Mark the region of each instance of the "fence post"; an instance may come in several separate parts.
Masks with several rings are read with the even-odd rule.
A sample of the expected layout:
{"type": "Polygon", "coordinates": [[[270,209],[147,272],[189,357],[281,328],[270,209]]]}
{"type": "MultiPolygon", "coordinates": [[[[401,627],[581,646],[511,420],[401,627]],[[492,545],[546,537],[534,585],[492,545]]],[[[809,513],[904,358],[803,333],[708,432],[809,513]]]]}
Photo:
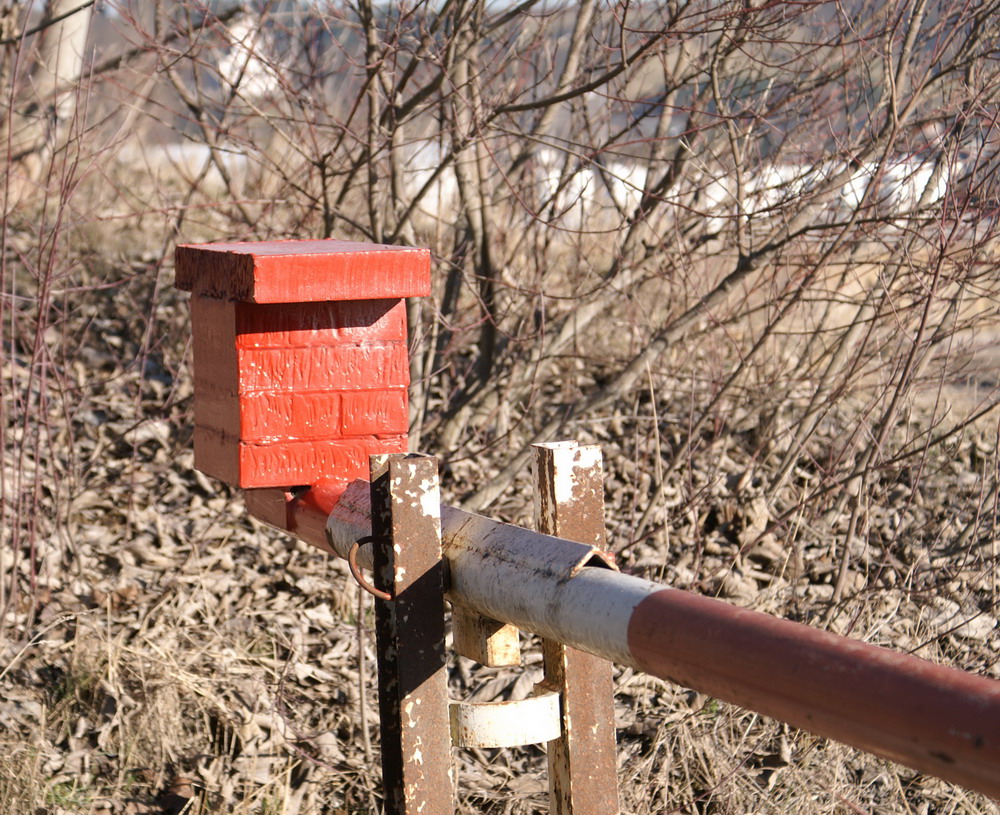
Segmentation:
{"type": "Polygon", "coordinates": [[[372,538],[376,589],[389,593],[393,599],[376,601],[376,617],[383,780],[386,815],[454,815],[454,804],[449,707],[446,679],[444,612],[445,571],[441,545],[440,504],[437,459],[427,456],[394,454],[371,456],[372,538]]]}
{"type": "MultiPolygon", "coordinates": [[[[562,703],[562,736],[548,743],[548,754],[551,812],[555,815],[606,815],[619,812],[614,716],[612,667],[610,662],[550,640],[543,640],[543,654],[546,685],[560,692],[562,703]]],[[[579,446],[575,441],[534,445],[535,524],[539,532],[605,549],[603,474],[600,446],[579,446]]]]}

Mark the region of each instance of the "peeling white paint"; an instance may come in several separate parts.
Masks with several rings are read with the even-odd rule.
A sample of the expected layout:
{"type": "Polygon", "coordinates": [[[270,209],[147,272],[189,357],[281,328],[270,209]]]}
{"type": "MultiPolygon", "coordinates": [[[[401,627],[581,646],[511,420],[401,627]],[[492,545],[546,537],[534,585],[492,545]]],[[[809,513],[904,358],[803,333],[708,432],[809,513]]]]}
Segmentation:
{"type": "Polygon", "coordinates": [[[573,499],[574,489],[577,481],[572,467],[563,466],[564,462],[559,459],[562,457],[556,457],[553,478],[553,495],[556,505],[564,504],[569,502],[573,499]]]}
{"type": "MultiPolygon", "coordinates": [[[[664,589],[662,585],[616,573],[610,569],[586,568],[598,551],[595,547],[544,535],[449,507],[441,506],[443,554],[449,565],[451,584],[448,594],[450,600],[481,614],[626,665],[635,665],[627,645],[628,621],[634,608],[652,592],[664,589]]],[[[366,482],[353,482],[327,521],[327,536],[332,548],[344,558],[355,539],[371,534],[370,509],[366,482]]],[[[360,549],[358,561],[362,568],[371,568],[370,545],[360,549]]]]}
{"type": "Polygon", "coordinates": [[[560,705],[559,693],[546,692],[518,701],[479,703],[451,702],[450,712],[453,742],[456,746],[475,747],[509,747],[548,742],[561,736],[560,705]]]}
{"type": "Polygon", "coordinates": [[[425,479],[420,486],[421,493],[418,496],[423,514],[428,517],[438,517],[440,510],[440,493],[437,481],[436,479],[425,479]]]}

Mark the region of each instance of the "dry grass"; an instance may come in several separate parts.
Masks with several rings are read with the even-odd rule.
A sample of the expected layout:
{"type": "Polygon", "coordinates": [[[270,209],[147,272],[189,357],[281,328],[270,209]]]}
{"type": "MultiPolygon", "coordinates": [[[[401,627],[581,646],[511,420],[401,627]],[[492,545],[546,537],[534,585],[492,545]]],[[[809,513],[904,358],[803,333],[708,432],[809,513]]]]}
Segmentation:
{"type": "MultiPolygon", "coordinates": [[[[324,100],[312,90],[252,107],[236,94],[225,104],[209,84],[193,105],[182,106],[161,75],[180,53],[174,41],[89,84],[78,103],[92,113],[57,152],[4,167],[5,214],[0,250],[0,815],[19,813],[375,813],[381,802],[371,609],[357,599],[339,563],[247,519],[240,497],[192,470],[190,324],[184,298],[172,289],[171,256],[175,242],[323,235],[359,238],[392,209],[387,148],[342,186],[364,151],[365,136],[337,143],[351,93],[324,100]],[[194,141],[226,136],[226,157],[247,156],[241,172],[201,155],[170,164],[153,144],[176,126],[194,141]],[[162,80],[140,111],[125,102],[149,90],[152,76],[162,80]]],[[[420,447],[442,456],[445,500],[457,504],[493,482],[552,415],[568,417],[555,432],[604,449],[609,542],[626,571],[1000,678],[998,487],[996,352],[998,291],[993,243],[963,236],[940,250],[866,227],[817,266],[827,235],[790,243],[739,280],[730,296],[700,308],[738,263],[731,229],[711,238],[698,210],[657,211],[623,246],[626,225],[589,235],[548,225],[531,182],[511,194],[516,178],[494,178],[495,311],[484,315],[484,272],[462,211],[424,218],[399,237],[433,246],[435,296],[422,305],[415,346],[426,366],[413,391],[422,412],[420,447]],[[689,312],[696,314],[613,400],[585,410],[658,335],[689,312]],[[482,329],[493,320],[498,328],[494,373],[484,388],[474,382],[482,329]],[[859,499],[851,475],[873,448],[859,499]],[[923,305],[936,340],[916,341],[923,305]]],[[[616,705],[623,812],[696,814],[999,813],[997,805],[976,795],[649,677],[618,669],[616,705]]],[[[535,813],[548,809],[542,748],[454,753],[462,813],[535,813]]],[[[524,696],[539,676],[537,648],[528,643],[524,671],[478,670],[456,657],[448,673],[453,696],[484,701],[524,696]]],[[[532,507],[529,478],[518,470],[489,514],[528,525],[532,507]]],[[[656,87],[664,68],[655,59],[600,98],[656,87]]],[[[193,34],[183,71],[200,64],[211,77],[212,50],[193,34]]],[[[519,148],[519,135],[488,132],[491,146],[519,148]]],[[[722,142],[702,133],[700,167],[722,142]]],[[[579,129],[605,133],[612,116],[579,129]]],[[[568,145],[576,159],[596,145],[568,145]]],[[[624,133],[624,156],[641,141],[624,133]]]]}
{"type": "MultiPolygon", "coordinates": [[[[163,534],[145,550],[116,531],[92,551],[79,550],[81,575],[39,602],[35,641],[21,645],[3,677],[5,762],[0,766],[0,796],[5,812],[166,812],[188,793],[200,812],[375,812],[379,775],[360,732],[359,705],[368,704],[368,721],[374,724],[373,645],[366,613],[365,701],[359,695],[357,630],[350,614],[339,616],[343,575],[323,555],[248,524],[238,503],[194,477],[183,452],[173,470],[185,491],[172,506],[161,505],[163,534]]],[[[625,811],[632,813],[687,812],[996,812],[996,807],[978,797],[647,677],[626,671],[617,676],[621,782],[625,811]]],[[[738,546],[719,534],[705,533],[698,567],[680,546],[673,555],[633,548],[633,568],[677,585],[712,586],[741,603],[808,619],[824,584],[823,558],[806,551],[809,573],[790,581],[786,560],[737,556],[738,546]]],[[[920,654],[996,672],[995,634],[984,640],[942,635],[920,603],[919,581],[938,586],[939,574],[913,575],[915,585],[858,596],[834,624],[864,638],[907,648],[930,641],[920,654]]],[[[542,754],[534,748],[459,757],[461,812],[529,813],[546,810],[542,754]]],[[[452,672],[452,693],[493,699],[527,691],[517,672],[492,671],[477,678],[456,662],[452,672]]],[[[954,578],[963,585],[996,562],[982,555],[954,578]]],[[[527,679],[538,674],[529,650],[527,679]]],[[[720,508],[728,502],[725,491],[714,499],[720,508]]],[[[693,535],[679,529],[678,542],[693,535]]]]}
{"type": "MultiPolygon", "coordinates": [[[[24,398],[5,390],[7,427],[8,488],[30,489],[37,471],[42,488],[31,496],[38,522],[2,551],[7,606],[3,622],[0,812],[108,812],[375,812],[380,798],[370,609],[364,612],[359,642],[358,612],[337,563],[247,520],[240,499],[192,470],[187,315],[152,240],[138,240],[129,222],[82,221],[63,262],[91,286],[75,291],[48,330],[57,363],[31,397],[47,407],[47,421],[22,423],[24,398]],[[24,432],[38,432],[41,445],[25,448],[24,432]],[[367,706],[369,752],[360,713],[367,706]]],[[[763,411],[742,398],[710,428],[683,468],[684,478],[655,498],[655,460],[676,445],[692,400],[704,401],[701,384],[733,359],[726,348],[677,349],[657,375],[657,387],[601,416],[582,417],[573,428],[580,441],[601,443],[607,459],[607,498],[611,544],[629,571],[806,622],[821,623],[831,595],[845,514],[802,512],[787,526],[759,538],[768,489],[757,464],[763,411]],[[635,523],[652,499],[660,502],[661,534],[635,538],[635,523]]],[[[977,796],[627,670],[616,677],[623,810],[632,813],[898,813],[994,813],[998,807],[977,796]]],[[[974,424],[920,458],[920,475],[899,475],[879,489],[867,543],[854,552],[853,591],[828,622],[833,629],[996,676],[1000,641],[994,627],[999,552],[993,540],[995,431],[974,424]],[[949,611],[982,624],[969,631],[956,627],[949,611]],[[956,609],[935,606],[938,596],[953,597],[956,609]]],[[[543,755],[538,748],[456,755],[462,812],[523,813],[547,810],[543,755]]],[[[529,649],[527,679],[515,672],[474,673],[456,661],[451,673],[452,692],[488,700],[524,694],[537,674],[537,654],[529,649]]],[[[643,323],[626,303],[598,351],[593,365],[558,383],[564,399],[643,335],[643,323]]],[[[504,461],[502,448],[491,457],[449,460],[444,491],[452,501],[504,461]]],[[[845,398],[809,442],[818,460],[864,403],[863,390],[854,403],[845,398]]],[[[896,443],[941,428],[937,402],[910,410],[896,443]]],[[[532,503],[523,479],[496,509],[502,516],[527,523],[532,503]]],[[[8,382],[25,383],[32,345],[18,339],[5,354],[8,382]]],[[[819,475],[801,471],[780,495],[788,507],[822,483],[819,475]]],[[[10,240],[38,240],[25,217],[10,240]]],[[[21,296],[36,297],[39,278],[25,276],[21,296]]],[[[761,394],[776,373],[761,371],[761,394]]]]}

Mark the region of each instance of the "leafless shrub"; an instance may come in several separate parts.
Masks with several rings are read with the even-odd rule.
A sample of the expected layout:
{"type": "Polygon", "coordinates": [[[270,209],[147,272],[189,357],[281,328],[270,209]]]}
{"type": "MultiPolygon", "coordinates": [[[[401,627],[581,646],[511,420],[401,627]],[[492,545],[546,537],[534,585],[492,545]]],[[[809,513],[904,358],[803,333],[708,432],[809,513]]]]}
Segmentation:
{"type": "MultiPolygon", "coordinates": [[[[996,403],[998,151],[998,8],[995,1],[959,6],[938,0],[889,4],[582,3],[571,8],[534,1],[509,6],[454,0],[442,4],[266,3],[220,10],[202,4],[108,3],[91,21],[87,48],[67,45],[95,7],[54,2],[41,14],[9,4],[0,18],[5,99],[4,223],[0,232],[0,530],[0,640],[15,652],[42,625],[52,592],[90,596],[101,559],[124,544],[149,558],[192,530],[165,526],[156,493],[188,441],[190,382],[185,360],[186,320],[164,262],[174,241],[322,236],[431,245],[435,259],[434,297],[411,304],[413,444],[444,457],[450,499],[524,521],[528,444],[563,436],[601,442],[607,454],[611,538],[625,568],[996,674],[996,403]],[[960,618],[919,631],[904,620],[960,618]],[[889,613],[891,632],[873,624],[889,613]]],[[[664,790],[648,807],[751,812],[770,794],[788,809],[882,808],[950,796],[892,774],[875,783],[836,749],[724,710],[705,715],[694,700],[662,689],[639,694],[622,740],[638,785],[664,790]],[[681,716],[677,728],[642,722],[659,697],[681,716]],[[803,769],[766,764],[788,744],[803,769]]],[[[165,494],[211,528],[239,520],[187,471],[165,494]]],[[[353,766],[357,788],[343,800],[371,801],[371,778],[353,766]]],[[[15,787],[0,787],[0,801],[19,801],[15,787]]]]}

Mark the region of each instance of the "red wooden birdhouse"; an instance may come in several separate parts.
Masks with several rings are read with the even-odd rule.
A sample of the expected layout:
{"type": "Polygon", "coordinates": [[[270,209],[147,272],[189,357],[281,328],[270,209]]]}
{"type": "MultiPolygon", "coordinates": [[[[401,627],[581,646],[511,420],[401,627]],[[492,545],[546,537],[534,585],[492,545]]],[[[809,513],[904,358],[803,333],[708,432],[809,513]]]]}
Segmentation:
{"type": "Polygon", "coordinates": [[[180,245],[176,253],[176,286],[192,292],[195,396],[195,466],[202,471],[240,488],[286,488],[369,477],[369,454],[407,451],[407,389],[409,382],[405,297],[430,294],[429,250],[326,240],[180,245]]]}

